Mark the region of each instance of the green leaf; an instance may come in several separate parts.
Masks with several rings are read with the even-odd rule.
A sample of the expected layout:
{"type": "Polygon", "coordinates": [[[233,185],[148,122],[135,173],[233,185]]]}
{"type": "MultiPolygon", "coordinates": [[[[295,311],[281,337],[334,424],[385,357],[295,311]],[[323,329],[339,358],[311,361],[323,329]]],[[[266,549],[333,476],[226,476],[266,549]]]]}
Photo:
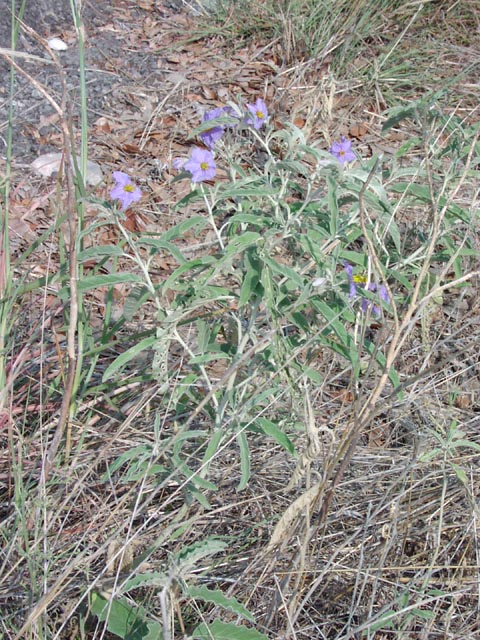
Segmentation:
{"type": "Polygon", "coordinates": [[[388,610],[383,614],[380,619],[368,625],[368,632],[374,632],[381,629],[391,629],[394,625],[393,619],[398,613],[392,610],[388,610]]]}
{"type": "MultiPolygon", "coordinates": [[[[432,204],[432,197],[428,186],[412,183],[401,182],[393,185],[390,188],[393,192],[402,194],[406,193],[422,203],[432,204]]],[[[450,201],[445,213],[468,224],[469,222],[469,217],[467,212],[458,205],[450,201]]],[[[438,198],[437,206],[440,210],[447,205],[447,200],[444,195],[438,198]]]]}
{"type": "Polygon", "coordinates": [[[110,379],[114,373],[137,356],[140,352],[153,346],[157,340],[157,336],[151,336],[142,340],[116,358],[104,372],[102,380],[104,382],[110,379]]]}
{"type": "Polygon", "coordinates": [[[368,258],[364,253],[359,253],[354,251],[346,250],[342,250],[339,255],[340,258],[345,261],[350,263],[355,264],[365,269],[367,268],[368,258]]]}
{"type": "Polygon", "coordinates": [[[240,185],[229,183],[225,183],[226,186],[219,191],[219,195],[224,199],[266,196],[272,195],[272,189],[265,187],[259,180],[258,184],[240,184],[240,185]]]}
{"type": "Polygon", "coordinates": [[[264,291],[264,299],[269,309],[276,309],[277,303],[271,269],[263,269],[261,276],[261,283],[263,287],[264,291]]]}
{"type": "Polygon", "coordinates": [[[199,472],[194,471],[184,462],[180,456],[184,441],[189,439],[193,439],[198,443],[200,438],[202,438],[207,434],[203,431],[199,430],[193,430],[182,434],[178,434],[172,450],[172,459],[175,465],[177,471],[184,475],[190,483],[205,490],[216,491],[217,489],[216,485],[210,482],[201,476],[199,472]]]}
{"type": "Polygon", "coordinates": [[[195,640],[269,640],[267,636],[253,629],[231,623],[225,623],[218,619],[210,624],[203,623],[194,630],[192,637],[195,640]]]}
{"type": "Polygon", "coordinates": [[[251,473],[250,462],[250,455],[248,443],[246,435],[244,431],[242,431],[237,434],[237,441],[239,445],[240,456],[241,472],[241,478],[239,483],[237,487],[237,491],[242,491],[247,485],[250,478],[251,473]]]}
{"type": "MultiPolygon", "coordinates": [[[[321,332],[326,336],[331,329],[337,336],[341,343],[343,354],[350,360],[355,371],[358,371],[360,366],[359,359],[358,348],[353,339],[343,324],[339,319],[338,313],[322,300],[314,300],[313,303],[328,323],[328,327],[321,332]]],[[[334,348],[332,344],[330,344],[330,348],[334,348]]]]}
{"type": "Polygon", "coordinates": [[[418,456],[418,460],[421,462],[428,462],[438,456],[442,453],[441,449],[436,447],[436,448],[430,450],[423,453],[418,456]]]}
{"type": "MultiPolygon", "coordinates": [[[[420,137],[412,137],[400,146],[395,152],[395,158],[401,158],[409,152],[413,148],[421,148],[422,144],[422,141],[420,137]]],[[[398,175],[398,173],[395,174],[398,175]]]]}
{"type": "Polygon", "coordinates": [[[188,596],[195,599],[199,599],[222,607],[227,610],[231,611],[236,614],[245,618],[251,622],[254,622],[254,616],[240,603],[234,598],[228,597],[220,590],[211,590],[204,586],[188,586],[183,589],[184,595],[188,596]]]}
{"type": "Polygon", "coordinates": [[[309,177],[311,173],[311,169],[302,162],[297,160],[283,160],[275,163],[272,168],[272,172],[277,173],[280,171],[284,171],[289,172],[293,174],[297,174],[305,177],[309,177]]]}
{"type": "MultiPolygon", "coordinates": [[[[364,339],[364,346],[367,351],[371,356],[375,358],[381,369],[385,369],[386,365],[386,360],[384,355],[373,342],[364,339]]],[[[396,371],[394,367],[391,367],[388,373],[390,379],[395,389],[401,388],[400,380],[396,371]]]]}
{"type": "Polygon", "coordinates": [[[389,110],[389,115],[384,123],[382,127],[381,133],[384,134],[390,129],[398,126],[403,120],[412,118],[417,112],[418,107],[416,103],[415,103],[405,106],[394,107],[389,110]]]}
{"type": "Polygon", "coordinates": [[[102,217],[96,220],[91,224],[90,224],[80,231],[78,235],[78,239],[81,240],[85,238],[89,238],[96,237],[95,232],[96,230],[106,226],[113,226],[113,219],[107,219],[106,217],[102,217]]]}
{"type": "Polygon", "coordinates": [[[211,461],[215,455],[219,447],[225,436],[225,433],[223,429],[218,429],[212,436],[207,446],[207,448],[203,458],[202,469],[202,474],[208,471],[209,465],[211,461]]]}
{"type": "MultiPolygon", "coordinates": [[[[364,193],[365,200],[371,202],[380,211],[389,211],[391,209],[386,191],[378,176],[371,177],[370,172],[359,168],[350,169],[347,177],[356,179],[348,182],[345,186],[358,194],[363,190],[366,183],[368,183],[368,188],[364,193]]],[[[375,161],[373,157],[370,162],[375,161]]]]}
{"type": "Polygon", "coordinates": [[[412,608],[410,615],[415,616],[421,619],[430,620],[434,618],[436,613],[432,612],[434,611],[415,608],[413,610],[412,608]]]}
{"type": "Polygon", "coordinates": [[[208,131],[210,131],[213,127],[223,125],[234,125],[238,124],[238,119],[232,116],[228,116],[226,113],[215,118],[208,120],[204,121],[189,133],[188,139],[192,139],[201,133],[208,131]]]}
{"type": "Polygon", "coordinates": [[[262,215],[258,213],[253,214],[247,213],[238,213],[231,216],[228,220],[230,226],[241,223],[245,223],[250,224],[254,226],[258,226],[262,227],[271,223],[273,221],[269,217],[262,215]]]}
{"type": "Polygon", "coordinates": [[[214,361],[224,359],[229,359],[230,357],[228,354],[217,351],[217,352],[206,353],[194,357],[189,360],[189,365],[198,365],[203,364],[214,361]]]}
{"type": "Polygon", "coordinates": [[[161,236],[160,241],[163,242],[167,242],[177,238],[183,236],[186,232],[195,227],[200,227],[200,230],[207,225],[208,221],[205,217],[197,215],[187,219],[179,223],[170,229],[161,236]]]}
{"type": "Polygon", "coordinates": [[[140,461],[136,464],[132,465],[132,468],[128,470],[121,480],[122,483],[127,484],[131,482],[136,482],[140,480],[144,480],[152,476],[157,476],[157,481],[160,482],[158,476],[165,477],[169,475],[170,471],[165,466],[158,464],[152,464],[148,461],[140,461]]]}
{"type": "Polygon", "coordinates": [[[390,213],[384,213],[381,217],[382,222],[384,226],[385,231],[387,231],[391,238],[396,248],[397,252],[401,253],[401,235],[399,227],[393,217],[390,213]]]}
{"type": "MultiPolygon", "coordinates": [[[[152,446],[143,444],[127,450],[123,453],[115,460],[109,464],[107,470],[100,478],[100,482],[109,482],[113,474],[124,465],[128,467],[127,471],[122,471],[121,482],[129,482],[134,479],[134,475],[139,469],[144,468],[141,478],[147,473],[146,465],[149,465],[153,457],[152,446]],[[130,470],[135,469],[135,471],[130,470]]],[[[159,465],[150,465],[150,471],[155,467],[157,472],[167,470],[164,468],[159,468],[159,465]]]]}
{"type": "Polygon", "coordinates": [[[311,367],[305,367],[303,370],[303,375],[307,377],[312,383],[316,385],[320,385],[324,383],[324,379],[323,377],[318,371],[311,367]]]}
{"type": "Polygon", "coordinates": [[[178,278],[189,271],[198,270],[203,270],[217,262],[216,256],[210,256],[206,255],[199,258],[193,259],[179,266],[168,278],[163,284],[163,290],[165,291],[170,288],[174,287],[178,278]]]}
{"type": "Polygon", "coordinates": [[[150,572],[148,573],[138,574],[127,580],[127,581],[122,587],[122,593],[126,593],[134,589],[142,587],[160,587],[162,588],[169,584],[169,578],[166,574],[159,572],[150,572]]]}
{"type": "Polygon", "coordinates": [[[240,235],[235,237],[231,239],[228,245],[225,250],[225,255],[230,256],[235,255],[246,249],[246,248],[256,244],[261,237],[262,237],[259,233],[251,231],[246,231],[240,235]]]}
{"type": "Polygon", "coordinates": [[[330,234],[332,238],[336,238],[338,227],[338,216],[339,214],[337,198],[337,189],[338,181],[331,176],[327,176],[328,194],[328,206],[330,214],[330,234]]]}
{"type": "Polygon", "coordinates": [[[271,437],[279,444],[290,453],[293,454],[295,453],[295,448],[293,444],[289,438],[280,430],[276,424],[269,420],[263,417],[259,417],[255,420],[255,424],[260,428],[262,432],[271,437]]]}
{"type": "Polygon", "coordinates": [[[396,269],[390,269],[388,273],[388,277],[392,277],[404,287],[407,291],[411,291],[412,289],[412,282],[400,271],[396,269]]]}
{"type": "Polygon", "coordinates": [[[256,290],[260,281],[262,266],[255,247],[250,247],[245,251],[244,258],[244,263],[245,271],[239,297],[238,306],[241,308],[250,301],[256,290]]]}
{"type": "Polygon", "coordinates": [[[215,538],[208,538],[206,539],[183,548],[181,550],[176,556],[176,562],[178,571],[184,574],[193,569],[198,562],[221,552],[228,546],[226,542],[215,538]]]}
{"type": "Polygon", "coordinates": [[[148,246],[152,247],[157,250],[164,250],[169,252],[175,259],[179,264],[184,264],[186,260],[181,252],[175,245],[170,242],[166,241],[162,239],[152,238],[147,237],[145,238],[141,238],[138,243],[139,245],[148,246]]]}
{"type": "Polygon", "coordinates": [[[98,258],[116,256],[123,256],[124,252],[120,246],[114,245],[103,245],[99,246],[93,246],[83,250],[78,253],[78,262],[82,263],[89,260],[93,258],[98,258]]]}
{"type": "Polygon", "coordinates": [[[305,313],[299,311],[295,311],[291,313],[290,318],[292,323],[301,330],[307,333],[311,330],[311,323],[305,313]]]}
{"type": "MultiPolygon", "coordinates": [[[[200,190],[194,189],[180,200],[181,201],[177,202],[173,208],[174,211],[177,211],[181,209],[186,205],[190,203],[190,201],[195,200],[201,199],[201,195],[200,190]]],[[[173,182],[176,182],[185,178],[192,178],[189,172],[185,171],[178,175],[174,178],[173,182]]]]}
{"type": "Polygon", "coordinates": [[[480,445],[476,442],[465,439],[458,438],[460,439],[454,439],[451,445],[453,448],[462,447],[470,448],[476,451],[480,451],[480,445]]]}
{"type": "Polygon", "coordinates": [[[191,504],[191,497],[192,498],[196,499],[199,503],[204,509],[209,510],[212,508],[206,496],[189,483],[187,486],[188,496],[187,500],[190,500],[187,504],[191,504]]]}
{"type": "Polygon", "coordinates": [[[131,321],[133,317],[140,307],[147,301],[151,294],[148,288],[144,285],[140,285],[132,288],[124,302],[123,311],[124,318],[128,321],[131,321]]]}
{"type": "Polygon", "coordinates": [[[305,287],[303,277],[293,269],[287,265],[278,263],[273,259],[267,256],[262,256],[264,263],[269,266],[272,272],[280,275],[290,280],[297,286],[301,288],[305,287]]]}
{"type": "Polygon", "coordinates": [[[98,617],[101,622],[107,621],[107,630],[124,640],[162,640],[163,636],[162,627],[159,623],[148,620],[145,615],[145,610],[141,607],[130,604],[126,599],[122,598],[116,599],[111,602],[100,595],[94,592],[91,597],[91,612],[98,617]]]}
{"type": "Polygon", "coordinates": [[[143,283],[143,280],[141,276],[131,273],[113,273],[115,274],[98,275],[85,277],[78,281],[78,292],[84,292],[102,286],[111,286],[122,283],[143,283]]]}
{"type": "Polygon", "coordinates": [[[464,469],[458,465],[452,462],[450,463],[453,469],[458,479],[463,485],[467,486],[468,480],[467,475],[464,469]]]}

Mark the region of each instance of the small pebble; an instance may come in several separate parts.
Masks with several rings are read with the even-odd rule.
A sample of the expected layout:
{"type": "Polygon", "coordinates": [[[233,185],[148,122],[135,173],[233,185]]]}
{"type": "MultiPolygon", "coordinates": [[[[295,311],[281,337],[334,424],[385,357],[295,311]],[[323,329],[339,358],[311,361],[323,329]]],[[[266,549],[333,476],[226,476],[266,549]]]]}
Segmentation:
{"type": "Polygon", "coordinates": [[[68,49],[68,45],[62,40],[59,38],[52,38],[47,41],[48,46],[53,50],[58,51],[64,51],[68,49]]]}

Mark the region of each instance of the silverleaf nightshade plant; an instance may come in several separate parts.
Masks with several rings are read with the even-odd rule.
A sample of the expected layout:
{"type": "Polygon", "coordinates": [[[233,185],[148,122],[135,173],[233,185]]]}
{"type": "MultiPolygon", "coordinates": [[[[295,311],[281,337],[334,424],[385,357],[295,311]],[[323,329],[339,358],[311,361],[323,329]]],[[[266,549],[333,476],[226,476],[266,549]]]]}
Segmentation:
{"type": "Polygon", "coordinates": [[[334,142],[330,148],[330,153],[338,159],[341,164],[344,164],[348,162],[352,162],[356,160],[356,156],[352,149],[352,142],[343,136],[342,135],[341,141],[334,142]]]}
{"type": "Polygon", "coordinates": [[[110,192],[110,197],[114,200],[119,200],[121,204],[121,208],[125,210],[134,202],[139,201],[142,195],[141,191],[127,174],[116,170],[112,175],[116,183],[110,192]]]}
{"type": "Polygon", "coordinates": [[[246,116],[245,119],[246,124],[253,126],[256,129],[260,129],[266,122],[268,118],[268,109],[266,103],[259,97],[254,104],[247,104],[247,108],[249,112],[246,116]]]}
{"type": "Polygon", "coordinates": [[[183,168],[191,173],[191,178],[193,183],[198,183],[213,179],[215,177],[216,169],[216,164],[213,155],[210,151],[197,147],[193,147],[190,158],[183,164],[183,168]]]}
{"type": "MultiPolygon", "coordinates": [[[[224,127],[220,125],[216,125],[211,128],[201,133],[200,132],[200,137],[206,146],[213,150],[216,141],[220,139],[223,135],[224,131],[224,127]]],[[[205,113],[203,117],[203,123],[222,117],[220,116],[225,115],[225,110],[221,108],[216,108],[212,110],[205,113]]]]}
{"type": "MultiPolygon", "coordinates": [[[[367,279],[362,275],[353,275],[353,266],[349,263],[345,261],[344,267],[349,283],[349,299],[351,300],[358,296],[358,288],[362,288],[372,292],[377,292],[381,300],[388,304],[390,303],[390,300],[387,289],[383,284],[379,285],[375,282],[371,282],[367,284],[367,279]]],[[[373,314],[377,316],[381,315],[381,308],[364,297],[361,303],[361,309],[364,314],[370,309],[373,314]]]]}

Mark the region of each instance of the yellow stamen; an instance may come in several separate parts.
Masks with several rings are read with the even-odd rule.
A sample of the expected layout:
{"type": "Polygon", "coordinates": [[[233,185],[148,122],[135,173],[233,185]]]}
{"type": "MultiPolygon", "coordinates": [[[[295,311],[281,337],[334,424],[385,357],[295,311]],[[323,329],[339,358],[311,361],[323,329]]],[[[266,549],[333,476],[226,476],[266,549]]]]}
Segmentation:
{"type": "Polygon", "coordinates": [[[205,161],[200,163],[200,167],[203,171],[207,170],[209,166],[207,162],[206,163],[205,161]]]}
{"type": "Polygon", "coordinates": [[[264,115],[262,111],[256,111],[256,117],[260,119],[263,119],[264,117],[264,115]]]}
{"type": "Polygon", "coordinates": [[[367,277],[364,275],[357,274],[359,275],[353,275],[353,280],[355,283],[359,283],[363,284],[367,282],[367,277]]]}
{"type": "Polygon", "coordinates": [[[125,192],[129,192],[130,193],[134,191],[134,186],[132,184],[128,184],[123,187],[125,192]]]}

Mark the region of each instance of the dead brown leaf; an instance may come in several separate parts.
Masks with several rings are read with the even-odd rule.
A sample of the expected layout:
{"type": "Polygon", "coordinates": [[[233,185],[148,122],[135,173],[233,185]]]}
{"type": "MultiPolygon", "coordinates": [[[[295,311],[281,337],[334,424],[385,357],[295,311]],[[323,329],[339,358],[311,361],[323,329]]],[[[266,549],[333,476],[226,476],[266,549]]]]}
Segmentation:
{"type": "Polygon", "coordinates": [[[338,390],[333,390],[330,394],[332,398],[346,404],[350,404],[354,402],[355,397],[352,391],[348,389],[342,389],[338,390]]]}
{"type": "Polygon", "coordinates": [[[181,64],[184,60],[182,56],[178,54],[169,54],[166,58],[165,60],[170,64],[181,64]]]}
{"type": "Polygon", "coordinates": [[[150,40],[150,39],[158,34],[162,29],[161,24],[156,20],[149,16],[144,20],[143,27],[143,31],[146,38],[150,40]]]}
{"type": "Polygon", "coordinates": [[[47,115],[41,115],[39,121],[39,122],[38,126],[40,130],[43,127],[49,126],[58,122],[60,117],[58,113],[54,112],[55,113],[45,116],[47,115]]]}
{"type": "Polygon", "coordinates": [[[155,8],[155,0],[137,0],[137,3],[138,7],[146,11],[153,11],[155,8]]]}
{"type": "Polygon", "coordinates": [[[349,130],[349,136],[357,139],[361,139],[362,138],[368,133],[369,129],[367,124],[365,123],[359,123],[351,126],[349,130]]]}
{"type": "Polygon", "coordinates": [[[103,133],[111,133],[111,124],[107,118],[103,116],[96,120],[94,124],[95,128],[95,131],[97,135],[103,133]]]}
{"type": "Polygon", "coordinates": [[[207,100],[215,100],[217,97],[217,92],[211,88],[207,87],[209,86],[206,86],[202,87],[202,92],[207,100]]]}
{"type": "Polygon", "coordinates": [[[123,151],[128,154],[133,155],[138,155],[143,154],[143,150],[138,145],[130,143],[124,143],[121,147],[122,151],[123,151]]]}
{"type": "Polygon", "coordinates": [[[302,128],[305,126],[305,119],[302,117],[295,117],[293,120],[293,124],[297,127],[301,129],[302,128]]]}

